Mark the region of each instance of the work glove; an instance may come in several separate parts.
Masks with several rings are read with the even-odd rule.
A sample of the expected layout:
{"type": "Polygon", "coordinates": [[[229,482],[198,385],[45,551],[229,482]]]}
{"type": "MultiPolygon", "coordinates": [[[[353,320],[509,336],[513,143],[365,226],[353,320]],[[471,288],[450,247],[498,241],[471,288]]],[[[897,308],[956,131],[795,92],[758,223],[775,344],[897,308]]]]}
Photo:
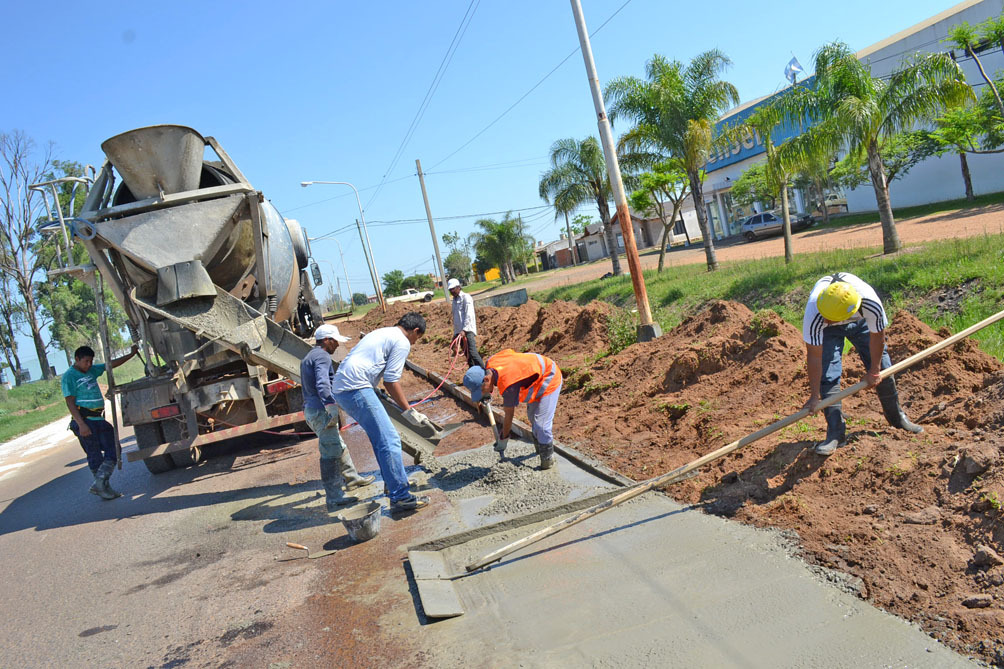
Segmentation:
{"type": "Polygon", "coordinates": [[[509,439],[507,438],[501,438],[495,443],[494,448],[498,453],[503,454],[507,447],[509,439]]]}
{"type": "Polygon", "coordinates": [[[338,428],[340,427],[339,412],[336,405],[327,405],[325,408],[330,418],[329,421],[325,427],[325,429],[338,428]]]}
{"type": "Polygon", "coordinates": [[[431,426],[431,422],[426,415],[419,412],[415,408],[410,408],[402,413],[403,417],[410,423],[415,426],[423,426],[421,425],[431,426]]]}

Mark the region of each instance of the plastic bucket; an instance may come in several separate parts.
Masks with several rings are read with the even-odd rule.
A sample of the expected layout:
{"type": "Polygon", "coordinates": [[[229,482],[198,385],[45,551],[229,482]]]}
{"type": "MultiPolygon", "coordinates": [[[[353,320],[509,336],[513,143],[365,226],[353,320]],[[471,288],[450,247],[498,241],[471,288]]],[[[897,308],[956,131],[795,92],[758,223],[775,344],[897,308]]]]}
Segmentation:
{"type": "Polygon", "coordinates": [[[356,542],[362,542],[373,538],[379,533],[381,513],[382,508],[379,502],[372,501],[367,504],[358,505],[338,515],[338,519],[342,522],[349,536],[356,542]]]}

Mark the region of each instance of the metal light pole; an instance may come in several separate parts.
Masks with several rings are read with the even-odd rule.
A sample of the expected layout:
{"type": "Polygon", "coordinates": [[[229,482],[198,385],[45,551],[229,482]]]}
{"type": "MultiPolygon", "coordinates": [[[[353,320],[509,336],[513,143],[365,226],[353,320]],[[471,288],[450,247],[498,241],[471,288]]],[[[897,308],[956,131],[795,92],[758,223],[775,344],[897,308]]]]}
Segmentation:
{"type": "Polygon", "coordinates": [[[360,236],[363,241],[364,256],[366,257],[378,302],[379,302],[384,313],[386,313],[386,303],[380,287],[379,277],[375,265],[375,261],[370,243],[360,199],[358,191],[354,185],[349,182],[339,181],[302,181],[300,186],[305,187],[315,184],[326,185],[345,185],[351,187],[355,195],[360,215],[360,220],[356,221],[358,228],[361,219],[360,236]]]}
{"type": "Polygon", "coordinates": [[[626,251],[627,258],[641,323],[637,330],[638,341],[648,341],[662,335],[661,328],[653,321],[645,284],[643,278],[626,196],[623,185],[613,138],[603,99],[593,58],[587,29],[579,0],[570,0],[575,21],[598,122],[598,126],[607,167],[609,179],[613,193],[626,251]]]}

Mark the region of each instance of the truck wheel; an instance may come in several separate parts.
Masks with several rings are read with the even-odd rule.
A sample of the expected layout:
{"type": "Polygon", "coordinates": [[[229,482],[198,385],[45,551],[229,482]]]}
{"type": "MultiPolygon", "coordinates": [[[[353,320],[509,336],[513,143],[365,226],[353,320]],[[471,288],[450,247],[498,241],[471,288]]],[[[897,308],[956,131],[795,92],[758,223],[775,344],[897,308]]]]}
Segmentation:
{"type": "Polygon", "coordinates": [[[432,296],[431,294],[423,297],[423,302],[429,302],[432,300],[432,296]]]}
{"type": "MultiPolygon", "coordinates": [[[[143,449],[160,445],[164,442],[159,424],[157,422],[133,426],[138,449],[143,449]]],[[[165,454],[144,459],[143,463],[152,474],[160,474],[176,468],[174,462],[170,454],[165,454]]]]}

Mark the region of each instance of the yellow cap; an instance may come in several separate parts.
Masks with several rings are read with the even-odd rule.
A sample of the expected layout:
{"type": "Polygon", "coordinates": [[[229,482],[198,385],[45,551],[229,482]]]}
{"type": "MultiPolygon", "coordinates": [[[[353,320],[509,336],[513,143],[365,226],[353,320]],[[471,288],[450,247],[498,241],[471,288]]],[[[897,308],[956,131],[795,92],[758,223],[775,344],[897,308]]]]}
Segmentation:
{"type": "Polygon", "coordinates": [[[824,319],[835,322],[841,322],[853,316],[859,309],[861,302],[861,296],[849,283],[837,281],[832,283],[821,292],[817,299],[817,308],[824,319]]]}

